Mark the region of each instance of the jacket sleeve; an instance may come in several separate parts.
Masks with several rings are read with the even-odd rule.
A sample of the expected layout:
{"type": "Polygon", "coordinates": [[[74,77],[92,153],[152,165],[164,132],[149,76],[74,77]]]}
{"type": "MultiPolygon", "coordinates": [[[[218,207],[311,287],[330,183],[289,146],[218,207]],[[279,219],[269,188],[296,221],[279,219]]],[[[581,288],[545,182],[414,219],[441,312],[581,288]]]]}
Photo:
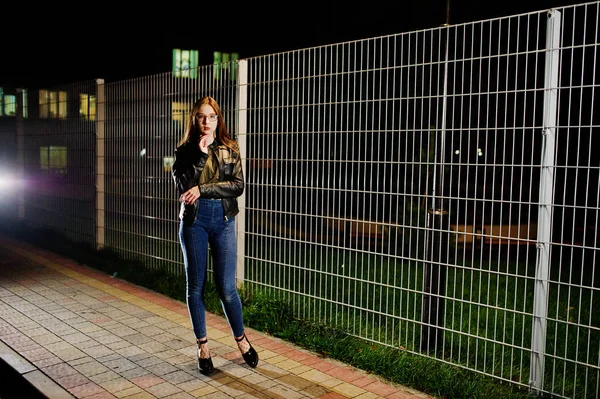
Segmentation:
{"type": "Polygon", "coordinates": [[[178,196],[179,196],[194,186],[198,184],[199,175],[206,162],[207,156],[202,157],[198,160],[198,164],[194,164],[191,154],[187,151],[185,147],[180,147],[175,150],[174,155],[175,159],[172,168],[172,175],[178,196]]]}
{"type": "Polygon", "coordinates": [[[241,158],[237,153],[233,156],[227,158],[219,157],[221,163],[219,166],[219,176],[218,181],[209,182],[199,186],[200,190],[200,197],[209,198],[238,198],[243,192],[245,186],[241,158]]]}
{"type": "Polygon", "coordinates": [[[191,181],[192,176],[190,172],[191,166],[190,164],[183,161],[183,151],[181,148],[177,148],[174,152],[174,156],[175,160],[172,166],[172,176],[175,184],[176,190],[177,195],[179,196],[189,189],[190,179],[191,181]]]}

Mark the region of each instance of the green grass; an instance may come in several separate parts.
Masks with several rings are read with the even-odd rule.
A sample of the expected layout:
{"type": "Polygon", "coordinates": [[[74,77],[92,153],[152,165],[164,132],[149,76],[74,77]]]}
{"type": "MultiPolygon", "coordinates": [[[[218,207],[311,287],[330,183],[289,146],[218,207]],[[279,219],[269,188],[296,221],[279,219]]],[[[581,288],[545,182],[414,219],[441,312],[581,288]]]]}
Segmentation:
{"type": "MultiPolygon", "coordinates": [[[[529,376],[529,348],[531,337],[531,308],[534,282],[518,274],[519,265],[467,264],[447,271],[448,286],[459,288],[447,293],[444,345],[439,352],[419,356],[420,316],[422,268],[418,262],[401,262],[374,255],[361,254],[355,251],[327,251],[297,244],[293,249],[274,252],[269,262],[253,260],[247,266],[247,275],[262,284],[248,284],[240,291],[243,302],[245,325],[286,340],[324,356],[336,359],[389,380],[441,398],[538,398],[522,386],[507,381],[525,384],[529,376]],[[386,303],[385,316],[381,312],[382,303],[386,303]],[[501,378],[494,378],[482,373],[488,373],[501,378]]],[[[140,259],[126,258],[110,248],[98,251],[85,244],[74,243],[54,231],[11,227],[4,232],[123,279],[184,302],[185,276],[175,276],[154,264],[151,268],[140,259]]],[[[598,312],[590,312],[600,302],[584,291],[562,287],[550,298],[547,352],[569,359],[589,359],[588,355],[599,352],[597,330],[577,328],[572,324],[577,320],[599,326],[598,312]]],[[[572,362],[546,360],[546,387],[579,399],[576,386],[585,382],[585,371],[573,369],[572,362]],[[552,372],[559,376],[553,381],[552,372]]],[[[206,300],[207,311],[222,315],[222,308],[213,286],[209,283],[206,300]]],[[[587,378],[588,384],[595,382],[593,378],[587,378]]]]}

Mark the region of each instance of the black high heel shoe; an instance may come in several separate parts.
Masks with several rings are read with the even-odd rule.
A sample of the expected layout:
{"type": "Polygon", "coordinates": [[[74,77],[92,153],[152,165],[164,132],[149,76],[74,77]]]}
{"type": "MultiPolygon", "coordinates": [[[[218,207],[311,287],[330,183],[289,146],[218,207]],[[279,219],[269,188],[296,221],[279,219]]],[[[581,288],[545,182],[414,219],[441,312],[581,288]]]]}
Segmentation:
{"type": "Polygon", "coordinates": [[[208,338],[202,339],[204,340],[197,339],[197,345],[199,350],[198,357],[198,368],[200,372],[204,375],[207,375],[211,373],[214,369],[213,363],[211,357],[205,358],[201,358],[200,355],[200,345],[205,344],[208,342],[208,338]]]}
{"type": "Polygon", "coordinates": [[[255,350],[250,343],[245,333],[242,337],[238,338],[234,337],[234,338],[236,342],[240,342],[244,340],[245,339],[250,347],[248,351],[247,352],[242,354],[243,359],[245,360],[246,364],[253,368],[257,366],[259,359],[257,352],[255,350]]]}

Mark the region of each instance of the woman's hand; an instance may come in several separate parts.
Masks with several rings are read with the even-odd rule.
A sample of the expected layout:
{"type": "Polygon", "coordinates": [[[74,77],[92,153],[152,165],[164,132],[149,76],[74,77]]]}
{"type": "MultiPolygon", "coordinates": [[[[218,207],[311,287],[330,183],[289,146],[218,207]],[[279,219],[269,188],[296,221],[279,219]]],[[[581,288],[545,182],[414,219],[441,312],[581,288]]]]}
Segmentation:
{"type": "Polygon", "coordinates": [[[179,201],[189,205],[194,203],[200,196],[199,188],[198,186],[194,186],[180,196],[179,201]]]}
{"type": "Polygon", "coordinates": [[[214,135],[213,134],[209,134],[201,137],[199,143],[200,150],[205,153],[208,153],[208,147],[213,143],[214,139],[214,135]]]}

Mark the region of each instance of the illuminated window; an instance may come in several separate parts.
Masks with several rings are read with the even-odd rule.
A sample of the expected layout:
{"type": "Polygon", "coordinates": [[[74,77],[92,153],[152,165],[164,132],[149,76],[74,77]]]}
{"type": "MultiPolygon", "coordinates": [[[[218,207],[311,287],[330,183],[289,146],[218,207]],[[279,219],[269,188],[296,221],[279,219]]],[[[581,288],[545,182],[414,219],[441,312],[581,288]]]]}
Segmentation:
{"type": "Polygon", "coordinates": [[[237,78],[237,60],[239,59],[239,55],[236,53],[224,53],[217,51],[213,51],[213,78],[218,80],[222,77],[222,72],[227,73],[230,80],[235,81],[237,78]]]}
{"type": "Polygon", "coordinates": [[[67,93],[62,91],[58,92],[58,112],[59,118],[64,119],[67,117],[67,93]]]}
{"type": "Polygon", "coordinates": [[[48,118],[48,110],[49,106],[47,100],[48,102],[48,92],[45,90],[40,90],[39,93],[39,117],[42,118],[48,118]]]}
{"type": "Polygon", "coordinates": [[[4,115],[9,116],[15,116],[16,114],[16,96],[14,95],[4,95],[4,115]]]}
{"type": "Polygon", "coordinates": [[[173,49],[173,55],[172,59],[173,63],[173,76],[177,77],[196,78],[198,70],[198,50],[189,50],[173,49]]]}
{"type": "MultiPolygon", "coordinates": [[[[0,88],[0,116],[15,116],[17,112],[17,99],[16,95],[12,95],[4,94],[3,88],[0,88]]],[[[27,91],[23,89],[22,92],[23,106],[23,117],[27,118],[28,114],[27,107],[27,91]]]]}
{"type": "Polygon", "coordinates": [[[81,119],[93,121],[96,120],[96,95],[80,94],[80,104],[79,113],[81,119]]]}
{"type": "Polygon", "coordinates": [[[67,148],[63,146],[44,146],[40,148],[40,169],[44,171],[60,174],[66,174],[67,170],[67,148]]]}
{"type": "Polygon", "coordinates": [[[22,91],[22,104],[23,118],[27,118],[28,116],[28,98],[27,91],[28,90],[24,89],[22,91]]]}
{"type": "Polygon", "coordinates": [[[39,95],[39,110],[40,118],[63,119],[67,118],[67,93],[63,91],[57,91],[40,90],[39,95]]]}
{"type": "Polygon", "coordinates": [[[172,102],[172,120],[177,123],[180,128],[184,126],[186,117],[190,107],[189,104],[178,102],[172,102]]]}

